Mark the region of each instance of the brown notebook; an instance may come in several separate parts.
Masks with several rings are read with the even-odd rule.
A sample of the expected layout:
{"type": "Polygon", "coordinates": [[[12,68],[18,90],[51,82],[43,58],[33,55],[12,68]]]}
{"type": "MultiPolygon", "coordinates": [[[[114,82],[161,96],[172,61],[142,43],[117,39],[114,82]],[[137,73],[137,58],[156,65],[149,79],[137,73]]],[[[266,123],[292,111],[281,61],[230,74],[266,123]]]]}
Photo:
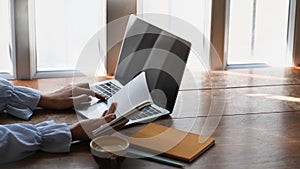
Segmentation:
{"type": "Polygon", "coordinates": [[[189,162],[193,161],[197,157],[209,148],[214,145],[215,138],[210,137],[206,137],[196,134],[178,130],[153,123],[149,123],[143,128],[138,131],[129,138],[130,143],[136,146],[140,147],[145,148],[152,151],[162,153],[162,155],[184,161],[189,162]]]}

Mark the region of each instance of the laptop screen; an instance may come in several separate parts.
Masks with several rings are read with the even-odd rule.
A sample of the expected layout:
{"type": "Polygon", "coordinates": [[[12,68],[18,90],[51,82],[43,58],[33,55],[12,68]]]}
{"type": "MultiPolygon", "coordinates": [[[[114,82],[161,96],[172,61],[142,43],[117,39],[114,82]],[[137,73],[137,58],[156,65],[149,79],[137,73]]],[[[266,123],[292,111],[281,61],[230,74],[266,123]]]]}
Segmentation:
{"type": "Polygon", "coordinates": [[[191,45],[190,43],[149,23],[148,23],[133,15],[131,15],[129,19],[126,31],[124,37],[117,68],[115,76],[115,79],[124,85],[136,76],[143,71],[146,73],[147,84],[154,103],[159,106],[165,108],[171,112],[175,104],[177,95],[189,53],[191,45]]]}

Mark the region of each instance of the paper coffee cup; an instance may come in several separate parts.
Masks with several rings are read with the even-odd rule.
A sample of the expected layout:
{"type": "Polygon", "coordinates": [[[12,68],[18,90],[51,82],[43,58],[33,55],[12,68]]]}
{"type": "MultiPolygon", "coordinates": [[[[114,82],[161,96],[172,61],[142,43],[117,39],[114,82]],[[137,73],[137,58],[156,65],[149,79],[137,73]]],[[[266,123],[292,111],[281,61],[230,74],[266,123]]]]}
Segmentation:
{"type": "Polygon", "coordinates": [[[91,153],[95,156],[101,158],[110,158],[114,156],[125,156],[126,153],[129,146],[129,144],[128,140],[117,136],[102,136],[94,139],[90,142],[91,153]]]}

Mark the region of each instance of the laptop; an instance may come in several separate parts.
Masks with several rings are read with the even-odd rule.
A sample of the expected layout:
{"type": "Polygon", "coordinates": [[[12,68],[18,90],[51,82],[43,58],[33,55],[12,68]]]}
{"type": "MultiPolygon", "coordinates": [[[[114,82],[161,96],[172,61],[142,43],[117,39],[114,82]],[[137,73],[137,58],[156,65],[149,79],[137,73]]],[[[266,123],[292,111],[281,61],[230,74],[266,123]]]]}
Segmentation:
{"type": "MultiPolygon", "coordinates": [[[[147,86],[152,98],[152,104],[145,106],[129,117],[129,122],[127,124],[147,122],[151,121],[159,117],[172,113],[176,100],[182,78],[191,47],[191,43],[152,24],[134,15],[130,15],[122,43],[117,65],[116,67],[114,79],[100,82],[90,86],[92,90],[104,96],[108,99],[122,88],[128,83],[142,72],[145,72],[147,86]]],[[[83,109],[76,109],[77,112],[85,118],[93,118],[101,116],[100,112],[104,112],[109,107],[105,101],[103,102],[99,102],[83,109]]]]}

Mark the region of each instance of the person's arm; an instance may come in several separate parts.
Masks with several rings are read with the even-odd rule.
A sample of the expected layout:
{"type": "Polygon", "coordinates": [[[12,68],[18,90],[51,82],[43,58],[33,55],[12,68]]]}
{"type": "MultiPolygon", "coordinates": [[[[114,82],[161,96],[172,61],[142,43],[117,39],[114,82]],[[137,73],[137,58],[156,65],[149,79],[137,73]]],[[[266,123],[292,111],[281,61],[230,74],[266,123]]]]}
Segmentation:
{"type": "MultiPolygon", "coordinates": [[[[82,120],[74,124],[69,126],[72,134],[72,140],[82,140],[82,141],[91,139],[94,137],[92,133],[92,131],[98,128],[102,125],[111,121],[116,118],[115,114],[114,113],[116,109],[117,105],[117,103],[112,103],[108,110],[105,111],[102,116],[103,116],[103,118],[93,119],[82,120]]],[[[122,125],[121,128],[123,127],[122,125]]]]}
{"type": "Polygon", "coordinates": [[[73,107],[82,102],[86,102],[90,101],[90,96],[96,97],[101,100],[105,99],[105,97],[97,93],[93,92],[90,88],[88,83],[82,83],[80,84],[72,85],[68,85],[64,87],[50,93],[48,93],[42,94],[39,102],[38,105],[40,107],[52,109],[67,109],[73,107]]]}
{"type": "Polygon", "coordinates": [[[31,88],[19,86],[14,86],[4,79],[0,78],[0,112],[5,112],[13,116],[20,118],[24,120],[29,120],[33,113],[33,110],[37,107],[47,108],[52,109],[56,109],[58,110],[71,108],[75,105],[82,102],[87,102],[90,100],[90,96],[94,96],[101,100],[105,98],[99,94],[95,93],[89,89],[89,84],[87,83],[72,85],[68,85],[62,88],[52,92],[48,93],[43,93],[43,94],[39,91],[31,88]]]}
{"type": "Polygon", "coordinates": [[[38,103],[40,99],[40,92],[36,90],[30,88],[18,86],[16,87],[14,86],[4,79],[0,78],[0,112],[6,112],[11,115],[22,119],[27,120],[33,115],[32,110],[34,110],[38,104],[38,103]]]}
{"type": "Polygon", "coordinates": [[[104,113],[104,117],[99,118],[80,121],[74,124],[69,126],[64,123],[58,124],[53,121],[46,121],[35,125],[22,123],[20,124],[16,124],[0,125],[0,163],[5,163],[19,160],[24,158],[33,154],[38,150],[52,153],[69,152],[72,141],[78,141],[88,140],[94,137],[91,135],[92,131],[104,124],[109,122],[115,118],[114,114],[113,114],[116,108],[116,104],[115,103],[104,113]]]}
{"type": "Polygon", "coordinates": [[[0,125],[0,163],[4,163],[19,160],[33,154],[38,150],[49,152],[69,152],[72,138],[71,133],[69,127],[65,124],[57,124],[53,121],[47,121],[35,125],[29,124],[16,124],[0,125]]]}

